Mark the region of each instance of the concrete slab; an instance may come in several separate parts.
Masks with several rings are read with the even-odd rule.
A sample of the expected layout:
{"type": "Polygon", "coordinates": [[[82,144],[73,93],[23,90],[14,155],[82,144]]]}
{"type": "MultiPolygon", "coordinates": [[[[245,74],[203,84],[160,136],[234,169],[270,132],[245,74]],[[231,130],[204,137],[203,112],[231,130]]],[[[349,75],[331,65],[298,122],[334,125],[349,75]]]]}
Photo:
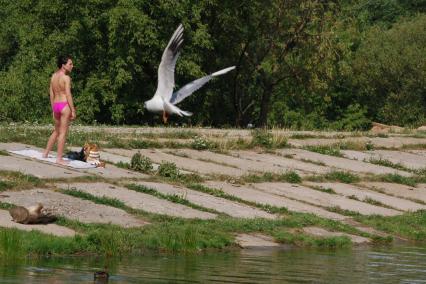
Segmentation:
{"type": "Polygon", "coordinates": [[[367,174],[367,173],[380,174],[398,174],[404,176],[411,176],[411,173],[391,168],[373,164],[355,160],[352,160],[344,158],[326,155],[301,149],[281,149],[275,151],[281,155],[292,155],[296,159],[300,160],[305,159],[311,160],[323,163],[330,167],[337,169],[353,172],[367,174]]]}
{"type": "Polygon", "coordinates": [[[56,236],[65,237],[72,237],[76,234],[74,230],[61,226],[52,223],[50,224],[21,224],[13,222],[11,217],[8,211],[0,209],[0,227],[7,228],[15,228],[20,230],[29,231],[36,230],[46,234],[51,234],[56,236]]]}
{"type": "Polygon", "coordinates": [[[391,162],[396,164],[400,164],[408,168],[416,170],[417,169],[422,169],[426,168],[426,157],[421,155],[417,155],[413,153],[410,153],[398,151],[384,150],[364,151],[364,152],[348,150],[343,150],[342,153],[346,158],[352,159],[369,162],[370,159],[380,160],[379,159],[387,160],[391,162]]]}
{"type": "Polygon", "coordinates": [[[110,164],[106,164],[106,168],[95,168],[84,170],[78,170],[78,171],[86,173],[87,175],[91,174],[92,175],[97,175],[106,178],[116,179],[125,178],[143,179],[148,177],[150,176],[139,172],[129,170],[121,168],[118,168],[117,166],[110,164]]]}
{"type": "Polygon", "coordinates": [[[153,162],[159,164],[163,161],[171,162],[175,163],[177,167],[188,171],[195,172],[202,174],[216,174],[223,175],[240,176],[245,173],[240,169],[229,167],[207,162],[199,161],[188,158],[175,156],[175,155],[168,154],[156,149],[143,149],[137,150],[115,149],[103,149],[110,153],[131,157],[138,152],[145,156],[150,158],[153,162]]]}
{"type": "Polygon", "coordinates": [[[98,197],[114,198],[121,201],[128,206],[135,209],[139,209],[147,212],[185,218],[212,219],[216,217],[216,214],[205,212],[188,207],[181,204],[174,203],[148,194],[137,192],[136,191],[110,184],[104,183],[75,183],[65,184],[54,184],[58,188],[76,190],[82,191],[98,197]]]}
{"type": "Polygon", "coordinates": [[[0,170],[21,172],[21,173],[35,176],[39,178],[71,178],[83,176],[87,176],[88,174],[74,170],[69,169],[58,165],[52,165],[25,158],[21,156],[0,156],[0,170]]]}
{"type": "Polygon", "coordinates": [[[329,188],[333,189],[336,193],[344,196],[349,197],[353,196],[361,200],[370,199],[381,203],[387,206],[403,211],[415,211],[421,209],[421,206],[417,203],[404,199],[377,192],[377,191],[367,189],[363,187],[349,184],[339,183],[323,183],[305,182],[304,184],[309,186],[318,187],[325,188],[323,189],[329,188]]]}
{"type": "Polygon", "coordinates": [[[206,151],[199,151],[191,149],[179,149],[172,151],[177,155],[184,155],[193,159],[209,161],[241,169],[247,173],[247,174],[252,173],[269,172],[280,173],[284,172],[289,169],[281,166],[277,166],[272,163],[268,163],[260,161],[255,160],[247,161],[247,159],[236,157],[238,156],[233,156],[206,151]]]}
{"type": "Polygon", "coordinates": [[[348,137],[346,138],[340,138],[342,139],[334,138],[318,138],[296,139],[290,139],[288,140],[288,144],[295,147],[316,146],[329,146],[341,143],[346,143],[350,142],[359,143],[366,143],[370,139],[366,137],[348,137]]]}
{"type": "Polygon", "coordinates": [[[272,237],[265,235],[257,233],[252,233],[254,234],[238,234],[235,238],[236,243],[242,248],[275,248],[280,246],[280,244],[276,242],[275,241],[272,237]]]}
{"type": "Polygon", "coordinates": [[[109,223],[125,227],[139,227],[148,223],[135,217],[120,209],[104,205],[94,203],[90,201],[81,199],[57,192],[46,189],[30,189],[32,190],[16,191],[11,191],[3,192],[0,201],[10,203],[21,206],[30,206],[36,203],[41,203],[52,212],[55,216],[63,216],[69,219],[79,221],[85,223],[109,223]]]}
{"type": "Polygon", "coordinates": [[[341,143],[371,143],[374,147],[381,148],[401,148],[405,145],[422,145],[426,144],[426,138],[418,138],[399,136],[393,136],[391,137],[348,137],[340,139],[326,139],[320,138],[298,139],[289,139],[288,142],[291,145],[296,147],[313,146],[329,146],[341,143]]]}
{"type": "Polygon", "coordinates": [[[411,149],[409,150],[405,150],[408,152],[416,155],[420,155],[424,157],[426,157],[426,150],[421,150],[411,149]]]}
{"type": "Polygon", "coordinates": [[[388,148],[401,148],[405,145],[425,145],[426,143],[426,138],[422,138],[406,137],[400,136],[398,137],[394,136],[392,137],[385,138],[381,137],[378,137],[370,138],[373,145],[377,147],[388,148]]]}
{"type": "Polygon", "coordinates": [[[317,165],[312,163],[300,161],[299,160],[271,154],[267,153],[260,153],[253,151],[231,151],[231,155],[250,161],[250,162],[255,161],[262,162],[264,165],[264,170],[277,167],[281,169],[281,171],[294,171],[301,175],[318,174],[323,174],[329,172],[329,168],[321,165],[317,165]]]}
{"type": "Polygon", "coordinates": [[[11,143],[0,143],[0,150],[7,151],[11,151],[9,150],[16,151],[14,150],[32,149],[42,149],[31,145],[30,145],[19,143],[13,142],[11,143]]]}
{"type": "Polygon", "coordinates": [[[317,227],[305,227],[301,230],[305,233],[313,236],[325,238],[332,237],[340,236],[344,236],[348,237],[351,241],[352,243],[357,244],[362,244],[369,243],[370,239],[363,237],[355,235],[345,233],[341,232],[333,232],[317,227]]]}
{"type": "Polygon", "coordinates": [[[159,192],[168,195],[176,195],[181,196],[190,202],[206,208],[213,209],[219,212],[221,212],[233,217],[240,218],[261,218],[274,219],[277,217],[259,209],[235,202],[222,198],[217,197],[201,192],[182,187],[162,183],[148,182],[136,182],[136,184],[157,190],[159,192]]]}
{"type": "Polygon", "coordinates": [[[336,213],[325,210],[325,209],[290,199],[261,191],[248,186],[239,186],[223,182],[217,181],[208,181],[204,184],[209,187],[222,190],[226,193],[235,196],[244,200],[261,204],[275,206],[280,208],[284,207],[291,211],[307,213],[311,213],[320,216],[324,218],[342,221],[346,219],[347,217],[336,213]]]}
{"type": "Polygon", "coordinates": [[[401,212],[395,210],[377,206],[351,199],[339,195],[326,193],[303,186],[287,183],[277,183],[270,182],[266,183],[259,183],[253,184],[253,187],[268,193],[278,195],[320,206],[327,207],[338,207],[342,209],[356,212],[365,215],[372,215],[374,214],[386,216],[393,216],[401,214],[401,212]]]}
{"type": "MultiPolygon", "coordinates": [[[[422,202],[426,202],[426,191],[424,187],[413,187],[405,185],[393,183],[377,182],[361,182],[360,185],[365,186],[369,188],[375,189],[385,193],[404,198],[415,200],[419,200],[422,202]]],[[[426,209],[426,205],[419,205],[419,209],[426,209]]]]}

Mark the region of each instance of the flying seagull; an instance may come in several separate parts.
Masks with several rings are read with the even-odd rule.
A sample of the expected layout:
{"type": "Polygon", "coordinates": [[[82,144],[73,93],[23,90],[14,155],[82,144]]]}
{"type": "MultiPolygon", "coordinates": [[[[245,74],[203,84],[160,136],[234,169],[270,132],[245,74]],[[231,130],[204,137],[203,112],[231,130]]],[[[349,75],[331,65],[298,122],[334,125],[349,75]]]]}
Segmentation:
{"type": "Polygon", "coordinates": [[[176,62],[179,56],[181,46],[183,42],[183,33],[184,29],[181,23],[173,34],[168,44],[163,53],[158,70],[158,82],[157,89],[152,99],[149,100],[144,103],[144,107],[151,112],[162,113],[164,123],[167,123],[168,115],[175,114],[182,116],[192,116],[191,112],[181,110],[176,105],[194,92],[200,88],[214,77],[224,74],[236,68],[235,66],[229,67],[216,72],[193,81],[184,86],[179,90],[173,93],[173,89],[175,84],[174,79],[174,73],[176,62]]]}

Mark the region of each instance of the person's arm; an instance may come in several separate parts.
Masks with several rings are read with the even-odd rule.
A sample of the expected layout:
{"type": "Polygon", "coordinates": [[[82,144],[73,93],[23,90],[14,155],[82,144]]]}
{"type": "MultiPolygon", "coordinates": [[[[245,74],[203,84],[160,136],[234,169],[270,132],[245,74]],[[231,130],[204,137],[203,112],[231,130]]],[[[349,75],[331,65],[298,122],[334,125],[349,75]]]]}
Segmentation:
{"type": "Polygon", "coordinates": [[[73,99],[71,93],[71,79],[69,76],[65,76],[65,93],[67,101],[71,111],[71,118],[72,120],[76,118],[76,110],[73,103],[73,99]]]}
{"type": "Polygon", "coordinates": [[[53,112],[54,98],[54,94],[52,86],[52,83],[50,83],[50,87],[49,92],[50,98],[51,108],[53,112]]]}

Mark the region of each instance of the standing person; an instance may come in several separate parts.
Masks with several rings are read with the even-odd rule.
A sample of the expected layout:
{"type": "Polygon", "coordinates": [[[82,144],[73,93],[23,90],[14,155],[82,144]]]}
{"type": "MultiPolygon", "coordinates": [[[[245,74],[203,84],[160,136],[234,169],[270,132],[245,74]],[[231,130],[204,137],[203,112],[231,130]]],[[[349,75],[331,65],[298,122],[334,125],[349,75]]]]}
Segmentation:
{"type": "Polygon", "coordinates": [[[43,154],[43,158],[47,158],[49,153],[57,140],[57,156],[56,163],[65,165],[66,163],[62,158],[67,133],[69,126],[70,120],[74,120],[76,117],[76,111],[73,103],[73,99],[71,93],[71,79],[69,75],[73,68],[73,63],[70,56],[58,56],[57,63],[58,70],[52,75],[50,83],[50,100],[55,128],[49,139],[45,150],[43,154]]]}

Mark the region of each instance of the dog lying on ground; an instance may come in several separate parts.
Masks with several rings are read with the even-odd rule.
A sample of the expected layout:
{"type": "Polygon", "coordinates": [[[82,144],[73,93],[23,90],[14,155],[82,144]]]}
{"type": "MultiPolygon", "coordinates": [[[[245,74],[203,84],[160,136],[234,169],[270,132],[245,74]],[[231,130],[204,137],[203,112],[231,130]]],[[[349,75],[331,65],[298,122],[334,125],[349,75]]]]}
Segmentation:
{"type": "Polygon", "coordinates": [[[88,164],[89,163],[98,167],[105,167],[105,162],[101,161],[100,158],[100,153],[97,144],[91,143],[85,143],[84,147],[83,148],[85,160],[88,164]]]}
{"type": "Polygon", "coordinates": [[[96,166],[97,167],[105,167],[105,162],[100,160],[100,156],[99,147],[94,143],[88,143],[86,142],[82,148],[80,152],[78,152],[72,151],[67,153],[65,157],[74,160],[78,160],[89,163],[96,166]]]}

